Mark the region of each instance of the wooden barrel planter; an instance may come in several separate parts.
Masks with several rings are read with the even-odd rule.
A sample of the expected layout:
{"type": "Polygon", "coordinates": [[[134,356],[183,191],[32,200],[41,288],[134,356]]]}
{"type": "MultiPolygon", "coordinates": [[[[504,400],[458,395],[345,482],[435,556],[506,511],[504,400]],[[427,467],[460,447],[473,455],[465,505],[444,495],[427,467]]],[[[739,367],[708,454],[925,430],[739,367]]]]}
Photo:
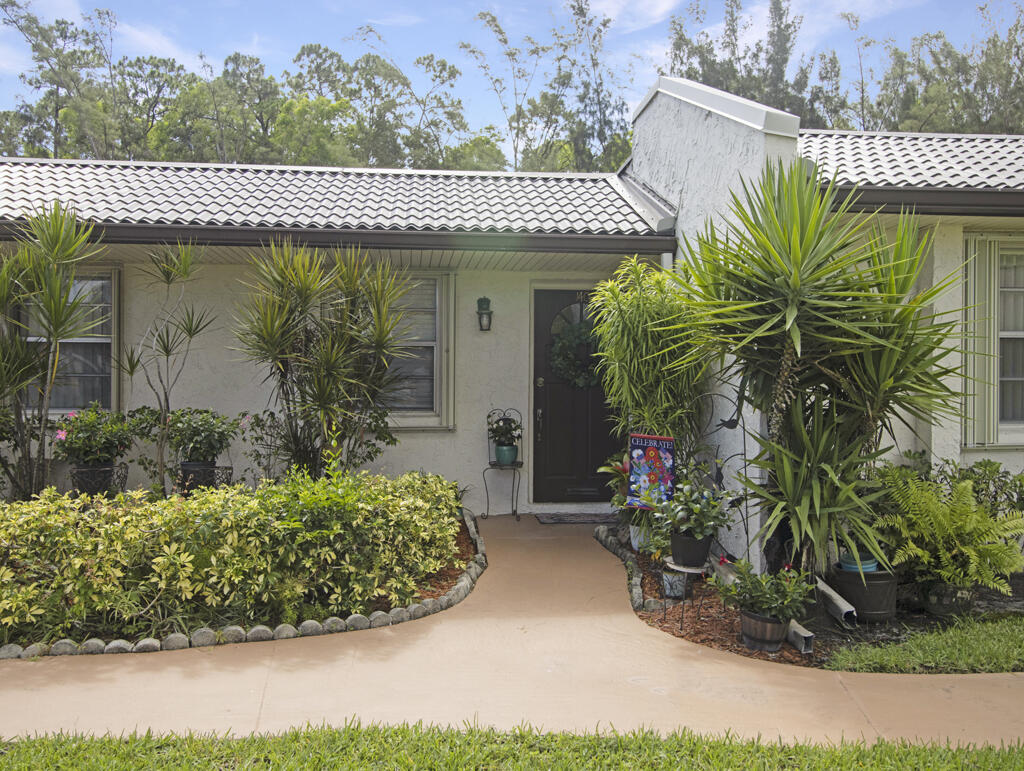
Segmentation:
{"type": "Polygon", "coordinates": [[[780,649],[786,634],[788,623],[773,617],[764,616],[747,611],[741,609],[741,634],[743,642],[748,648],[770,652],[774,652],[780,649]]]}

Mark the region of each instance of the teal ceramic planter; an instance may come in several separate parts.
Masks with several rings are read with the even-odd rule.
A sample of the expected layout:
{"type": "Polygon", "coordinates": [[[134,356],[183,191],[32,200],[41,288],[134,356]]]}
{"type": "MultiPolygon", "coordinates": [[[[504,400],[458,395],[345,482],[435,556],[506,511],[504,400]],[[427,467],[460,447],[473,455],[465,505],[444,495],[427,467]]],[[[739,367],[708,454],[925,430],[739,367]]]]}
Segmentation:
{"type": "Polygon", "coordinates": [[[511,465],[516,462],[518,453],[518,447],[514,445],[509,446],[501,445],[495,445],[495,454],[496,460],[499,465],[511,465]]]}

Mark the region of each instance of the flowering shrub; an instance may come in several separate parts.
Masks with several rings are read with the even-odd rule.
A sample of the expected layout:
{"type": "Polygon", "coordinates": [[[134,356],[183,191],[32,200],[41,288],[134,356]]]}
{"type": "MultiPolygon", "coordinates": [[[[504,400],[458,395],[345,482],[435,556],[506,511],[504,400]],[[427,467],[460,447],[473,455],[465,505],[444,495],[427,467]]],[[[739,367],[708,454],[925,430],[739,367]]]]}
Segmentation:
{"type": "Polygon", "coordinates": [[[505,416],[507,417],[488,418],[488,435],[498,446],[510,446],[515,445],[522,436],[522,427],[520,422],[516,418],[505,416]]]}
{"type": "Polygon", "coordinates": [[[338,472],[315,481],[300,473],[253,490],[240,486],[197,490],[190,498],[149,499],[141,490],[112,498],[62,495],[49,487],[34,501],[0,505],[0,644],[59,638],[158,636],[203,625],[294,622],[306,617],[321,618],[410,603],[425,577],[454,563],[459,526],[456,485],[436,476],[413,472],[394,479],[373,475],[338,472]]]}
{"type": "Polygon", "coordinates": [[[75,464],[111,465],[115,463],[126,453],[133,443],[133,429],[123,414],[105,411],[95,401],[85,410],[70,413],[62,420],[58,422],[53,441],[54,457],[75,464]]]}
{"type": "Polygon", "coordinates": [[[735,563],[736,581],[729,584],[715,576],[710,579],[725,604],[735,606],[742,610],[787,622],[791,619],[802,617],[811,600],[814,589],[808,573],[794,570],[788,564],[784,570],[774,574],[755,574],[750,563],[744,560],[735,563]]]}

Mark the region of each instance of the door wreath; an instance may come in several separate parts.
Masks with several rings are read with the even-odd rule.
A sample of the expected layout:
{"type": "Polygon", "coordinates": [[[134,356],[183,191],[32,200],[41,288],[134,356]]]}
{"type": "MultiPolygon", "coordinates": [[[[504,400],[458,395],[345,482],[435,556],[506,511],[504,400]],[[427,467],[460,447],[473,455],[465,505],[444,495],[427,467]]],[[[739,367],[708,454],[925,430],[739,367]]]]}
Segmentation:
{"type": "Polygon", "coordinates": [[[550,366],[553,373],[563,380],[580,389],[596,386],[600,382],[593,353],[594,341],[592,326],[589,322],[574,322],[566,325],[561,332],[553,336],[550,353],[550,366]]]}

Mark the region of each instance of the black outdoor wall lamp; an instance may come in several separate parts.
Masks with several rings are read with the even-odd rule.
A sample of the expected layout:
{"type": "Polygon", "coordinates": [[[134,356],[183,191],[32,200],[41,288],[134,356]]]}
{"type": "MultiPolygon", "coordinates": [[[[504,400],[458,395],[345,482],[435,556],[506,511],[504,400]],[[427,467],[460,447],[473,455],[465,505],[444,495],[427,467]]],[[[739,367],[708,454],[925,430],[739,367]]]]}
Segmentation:
{"type": "Polygon", "coordinates": [[[477,308],[478,322],[480,331],[485,332],[491,330],[493,312],[490,307],[490,299],[486,297],[480,297],[477,301],[477,308]]]}

